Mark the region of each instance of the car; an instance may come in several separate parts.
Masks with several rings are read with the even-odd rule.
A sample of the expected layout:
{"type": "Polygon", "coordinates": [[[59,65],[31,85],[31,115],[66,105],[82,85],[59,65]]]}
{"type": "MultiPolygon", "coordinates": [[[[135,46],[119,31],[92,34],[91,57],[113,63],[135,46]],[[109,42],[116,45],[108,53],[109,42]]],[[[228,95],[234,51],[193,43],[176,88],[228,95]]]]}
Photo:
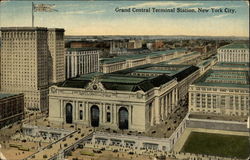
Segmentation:
{"type": "Polygon", "coordinates": [[[94,153],[103,153],[101,152],[103,151],[99,150],[94,149],[93,152],[94,153]]]}

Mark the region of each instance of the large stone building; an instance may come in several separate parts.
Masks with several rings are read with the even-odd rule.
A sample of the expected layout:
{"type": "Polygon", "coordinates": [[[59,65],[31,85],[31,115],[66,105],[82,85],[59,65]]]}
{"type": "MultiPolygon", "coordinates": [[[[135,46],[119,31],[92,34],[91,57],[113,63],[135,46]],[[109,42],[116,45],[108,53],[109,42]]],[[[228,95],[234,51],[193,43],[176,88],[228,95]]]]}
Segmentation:
{"type": "Polygon", "coordinates": [[[220,47],[217,51],[218,53],[218,61],[221,62],[249,62],[249,57],[250,59],[249,52],[249,45],[245,43],[234,43],[220,47]]]}
{"type": "Polygon", "coordinates": [[[100,50],[96,49],[78,48],[70,48],[66,50],[66,76],[67,80],[69,78],[75,77],[78,75],[80,75],[93,72],[98,72],[99,70],[99,58],[100,50]]]}
{"type": "Polygon", "coordinates": [[[25,108],[31,110],[37,110],[44,111],[48,109],[48,92],[49,82],[56,82],[64,80],[64,52],[62,52],[64,47],[62,44],[63,40],[63,29],[51,29],[36,27],[2,27],[1,30],[1,38],[2,42],[1,49],[1,82],[1,91],[11,93],[24,93],[24,100],[25,108]]]}
{"type": "Polygon", "coordinates": [[[196,79],[199,74],[199,70],[198,67],[192,66],[187,66],[160,64],[150,64],[109,74],[99,73],[93,73],[67,80],[59,85],[50,87],[49,102],[50,105],[49,120],[60,123],[73,123],[90,125],[96,127],[100,126],[109,127],[115,129],[125,129],[143,131],[154,125],[162,122],[168,118],[179,106],[181,102],[181,98],[186,99],[188,85],[196,79]]]}
{"type": "Polygon", "coordinates": [[[206,113],[224,115],[245,116],[249,115],[249,72],[241,70],[234,70],[210,70],[206,73],[189,87],[189,111],[197,113],[206,113]]]}
{"type": "Polygon", "coordinates": [[[61,82],[65,80],[65,60],[64,37],[64,29],[53,28],[49,28],[48,31],[48,36],[49,58],[48,56],[49,60],[47,61],[52,62],[48,64],[51,65],[48,67],[49,71],[49,82],[52,83],[56,83],[61,82]]]}
{"type": "Polygon", "coordinates": [[[24,117],[24,95],[22,94],[12,94],[0,93],[0,128],[1,128],[15,122],[23,119],[24,117]]]}
{"type": "Polygon", "coordinates": [[[174,50],[160,51],[149,53],[139,54],[129,55],[125,55],[112,58],[106,58],[101,60],[100,63],[100,72],[107,73],[109,73],[125,69],[142,65],[147,64],[155,64],[161,62],[168,61],[175,58],[179,58],[183,56],[186,56],[190,54],[193,54],[193,52],[188,52],[187,50],[183,49],[176,49],[174,50]]]}

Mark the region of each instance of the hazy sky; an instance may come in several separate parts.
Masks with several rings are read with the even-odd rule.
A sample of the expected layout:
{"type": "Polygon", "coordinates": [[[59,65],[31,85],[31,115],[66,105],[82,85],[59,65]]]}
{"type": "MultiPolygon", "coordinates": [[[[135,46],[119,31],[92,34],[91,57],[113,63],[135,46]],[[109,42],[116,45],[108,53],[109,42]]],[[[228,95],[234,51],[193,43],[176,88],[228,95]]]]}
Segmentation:
{"type": "MultiPolygon", "coordinates": [[[[36,1],[35,4],[55,4],[55,8],[59,12],[35,12],[35,26],[44,27],[50,27],[65,28],[66,32],[66,35],[190,35],[213,36],[243,36],[247,37],[249,34],[249,4],[245,1],[199,1],[194,1],[36,1]],[[207,13],[132,13],[119,13],[115,12],[115,8],[195,8],[193,9],[202,8],[206,9],[215,8],[222,8],[223,12],[221,13],[212,13],[211,10],[207,13]],[[224,13],[225,8],[235,9],[236,13],[224,13]]],[[[5,1],[0,3],[0,27],[13,26],[31,26],[32,1],[20,1],[5,1]]]]}

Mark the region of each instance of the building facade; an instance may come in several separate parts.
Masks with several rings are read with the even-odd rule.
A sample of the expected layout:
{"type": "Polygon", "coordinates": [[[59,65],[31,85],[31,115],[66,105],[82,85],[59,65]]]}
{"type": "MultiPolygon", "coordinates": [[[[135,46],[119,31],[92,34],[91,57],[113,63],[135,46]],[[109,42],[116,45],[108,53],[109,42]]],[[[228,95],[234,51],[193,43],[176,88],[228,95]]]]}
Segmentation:
{"type": "Polygon", "coordinates": [[[234,43],[220,47],[217,51],[218,53],[218,61],[221,62],[250,62],[249,59],[250,58],[249,53],[249,45],[244,43],[234,43]]]}
{"type": "Polygon", "coordinates": [[[209,113],[222,115],[241,116],[249,116],[249,74],[247,71],[227,70],[210,70],[205,74],[193,84],[189,88],[189,111],[197,113],[209,113]]]}
{"type": "Polygon", "coordinates": [[[95,49],[77,48],[70,48],[66,50],[66,76],[67,80],[68,78],[77,77],[75,76],[94,72],[98,72],[99,70],[99,58],[100,50],[95,49]]]}
{"type": "Polygon", "coordinates": [[[48,29],[48,42],[49,54],[48,61],[50,62],[49,64],[50,66],[48,67],[49,71],[49,83],[56,83],[61,82],[65,80],[65,60],[64,33],[64,29],[53,28],[49,28],[51,29],[48,29]]]}
{"type": "Polygon", "coordinates": [[[1,38],[2,42],[1,49],[1,91],[9,93],[24,93],[24,102],[25,108],[29,110],[42,111],[46,111],[48,108],[48,91],[49,83],[58,82],[64,80],[64,58],[63,29],[50,29],[38,27],[1,27],[1,38]]]}
{"type": "Polygon", "coordinates": [[[24,117],[24,95],[22,94],[12,94],[0,93],[0,128],[1,128],[8,125],[23,119],[24,117]]]}
{"type": "MultiPolygon", "coordinates": [[[[180,99],[179,95],[183,94],[184,90],[180,92],[178,87],[186,88],[182,86],[193,81],[195,78],[193,77],[199,74],[198,66],[195,68],[191,66],[180,67],[170,75],[162,73],[162,67],[151,64],[143,70],[154,69],[155,75],[150,74],[144,75],[139,72],[144,68],[122,71],[119,73],[113,74],[93,73],[85,75],[72,79],[67,80],[63,83],[57,86],[50,87],[49,102],[50,105],[49,120],[60,123],[71,123],[84,124],[96,127],[106,127],[116,129],[127,129],[131,130],[144,131],[153,125],[161,123],[169,117],[179,106],[180,99]]],[[[165,70],[171,70],[171,66],[169,67],[165,70]]]]}
{"type": "Polygon", "coordinates": [[[48,83],[49,85],[48,76],[48,40],[47,28],[15,27],[10,27],[6,28],[1,28],[2,37],[1,58],[1,91],[11,93],[24,93],[24,102],[27,109],[41,110],[45,110],[48,106],[48,83]]]}

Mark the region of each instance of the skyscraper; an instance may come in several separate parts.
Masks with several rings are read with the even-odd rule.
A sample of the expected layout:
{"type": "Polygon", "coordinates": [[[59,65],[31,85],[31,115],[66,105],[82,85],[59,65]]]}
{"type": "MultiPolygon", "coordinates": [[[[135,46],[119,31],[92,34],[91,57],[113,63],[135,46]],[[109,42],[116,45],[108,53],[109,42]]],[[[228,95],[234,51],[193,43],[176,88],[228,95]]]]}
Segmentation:
{"type": "Polygon", "coordinates": [[[64,29],[51,29],[36,27],[2,27],[1,30],[2,39],[1,50],[1,92],[16,93],[24,93],[24,104],[26,109],[33,110],[37,110],[44,111],[48,109],[48,91],[49,83],[59,82],[64,80],[64,50],[63,37],[64,29]]]}
{"type": "Polygon", "coordinates": [[[64,38],[64,29],[53,28],[49,28],[51,29],[48,29],[48,38],[49,56],[49,60],[47,61],[51,62],[49,68],[49,83],[55,83],[60,82],[65,80],[65,61],[64,38]]]}

